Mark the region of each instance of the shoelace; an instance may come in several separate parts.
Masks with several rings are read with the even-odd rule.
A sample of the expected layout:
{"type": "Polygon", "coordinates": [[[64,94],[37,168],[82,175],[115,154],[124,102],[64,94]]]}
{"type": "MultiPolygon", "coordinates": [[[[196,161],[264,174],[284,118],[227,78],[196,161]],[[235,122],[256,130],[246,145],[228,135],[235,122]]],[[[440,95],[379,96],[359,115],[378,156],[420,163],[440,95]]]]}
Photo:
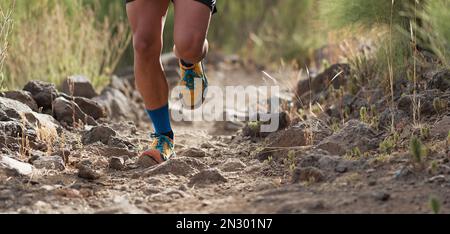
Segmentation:
{"type": "MultiPolygon", "coordinates": [[[[151,138],[156,140],[157,142],[156,149],[160,151],[163,155],[164,149],[164,144],[166,143],[170,146],[168,147],[172,147],[172,143],[169,139],[169,137],[160,134],[154,133],[150,134],[151,138]]],[[[165,158],[165,155],[164,156],[165,158]]]]}

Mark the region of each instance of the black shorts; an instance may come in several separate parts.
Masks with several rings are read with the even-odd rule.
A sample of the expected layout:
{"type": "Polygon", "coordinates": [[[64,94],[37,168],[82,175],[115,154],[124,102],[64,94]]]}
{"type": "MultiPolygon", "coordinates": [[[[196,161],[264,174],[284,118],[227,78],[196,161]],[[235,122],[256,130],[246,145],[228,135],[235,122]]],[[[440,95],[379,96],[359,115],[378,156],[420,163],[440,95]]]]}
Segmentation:
{"type": "MultiPolygon", "coordinates": [[[[216,0],[194,0],[200,2],[208,6],[211,10],[213,14],[216,13],[217,13],[216,0]]],[[[126,4],[127,3],[134,1],[135,0],[125,0],[126,4]]]]}

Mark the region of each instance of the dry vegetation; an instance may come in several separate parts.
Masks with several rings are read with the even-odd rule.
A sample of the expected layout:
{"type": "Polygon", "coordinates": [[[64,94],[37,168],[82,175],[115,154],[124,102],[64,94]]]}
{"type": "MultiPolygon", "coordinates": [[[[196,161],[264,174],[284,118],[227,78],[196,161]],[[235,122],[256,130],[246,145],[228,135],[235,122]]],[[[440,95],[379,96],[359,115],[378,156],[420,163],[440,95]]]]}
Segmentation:
{"type": "Polygon", "coordinates": [[[35,1],[31,3],[19,1],[16,8],[14,27],[9,36],[10,41],[9,56],[5,63],[6,76],[5,85],[9,87],[18,87],[30,80],[43,80],[58,84],[67,77],[74,74],[82,74],[91,78],[95,86],[99,87],[105,84],[116,67],[124,51],[128,46],[130,39],[129,29],[125,21],[111,20],[108,16],[100,20],[96,16],[95,8],[84,7],[81,1],[70,1],[70,5],[60,1],[35,1]]]}

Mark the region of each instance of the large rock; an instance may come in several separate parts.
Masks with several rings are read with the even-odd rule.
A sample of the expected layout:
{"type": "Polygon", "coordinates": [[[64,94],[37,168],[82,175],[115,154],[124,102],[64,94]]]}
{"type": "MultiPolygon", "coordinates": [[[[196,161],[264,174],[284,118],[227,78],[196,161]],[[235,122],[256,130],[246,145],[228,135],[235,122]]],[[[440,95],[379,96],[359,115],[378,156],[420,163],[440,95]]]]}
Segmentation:
{"type": "Polygon", "coordinates": [[[439,71],[433,74],[430,80],[428,81],[427,86],[430,89],[438,89],[442,91],[450,90],[450,70],[442,70],[444,71],[439,71]]]}
{"type": "Polygon", "coordinates": [[[58,93],[58,92],[54,84],[49,83],[41,81],[30,81],[30,82],[26,84],[23,90],[27,91],[31,93],[31,95],[36,102],[38,106],[43,108],[44,109],[51,109],[53,100],[57,99],[58,93]]]}
{"type": "Polygon", "coordinates": [[[0,170],[6,170],[7,172],[11,172],[15,174],[22,175],[31,175],[33,172],[33,166],[27,163],[21,162],[9,157],[0,155],[0,170]]]}
{"type": "Polygon", "coordinates": [[[286,157],[290,147],[294,147],[305,146],[319,143],[323,139],[328,136],[331,135],[331,131],[325,126],[325,124],[318,120],[311,119],[303,122],[300,122],[284,130],[275,133],[268,137],[266,140],[268,144],[257,156],[259,160],[266,160],[271,156],[277,160],[282,159],[286,157]]]}
{"type": "Polygon", "coordinates": [[[394,116],[394,122],[396,126],[401,127],[408,125],[411,117],[405,112],[401,110],[395,109],[392,112],[390,108],[388,108],[380,114],[379,125],[378,125],[380,129],[387,129],[391,127],[392,123],[392,116],[394,116]]]}
{"type": "Polygon", "coordinates": [[[30,107],[33,111],[38,112],[39,110],[38,106],[36,102],[28,91],[16,90],[18,91],[8,91],[3,94],[4,97],[18,101],[23,103],[30,107]]]}
{"type": "Polygon", "coordinates": [[[102,118],[106,117],[106,112],[104,108],[99,104],[93,100],[82,97],[76,97],[75,96],[74,101],[80,108],[84,113],[90,116],[96,120],[102,118]]]}
{"type": "Polygon", "coordinates": [[[369,103],[363,98],[349,94],[345,94],[341,99],[334,99],[333,104],[327,107],[325,111],[325,113],[329,116],[334,118],[341,119],[343,115],[348,115],[349,118],[360,118],[359,114],[362,107],[370,108],[369,107],[369,103]]]}
{"type": "Polygon", "coordinates": [[[111,88],[116,89],[122,92],[125,96],[129,98],[132,97],[132,94],[135,89],[133,83],[128,79],[115,76],[113,76],[108,87],[111,88]]]}
{"type": "Polygon", "coordinates": [[[404,95],[399,99],[398,104],[398,109],[407,113],[411,116],[414,111],[415,106],[418,107],[420,102],[420,113],[423,115],[430,115],[436,113],[437,110],[435,108],[433,104],[434,99],[439,96],[439,90],[427,90],[422,93],[416,94],[416,96],[412,95],[404,95]]]}
{"type": "MultiPolygon", "coordinates": [[[[242,128],[242,132],[243,136],[258,137],[266,137],[272,133],[270,132],[262,132],[261,130],[261,126],[264,125],[269,125],[271,121],[267,121],[265,122],[259,121],[255,122],[253,121],[254,122],[249,122],[242,128]]],[[[283,111],[284,112],[277,113],[278,117],[278,126],[276,130],[273,132],[279,131],[285,129],[291,124],[291,120],[289,115],[288,113],[283,111]]],[[[260,119],[259,117],[258,115],[258,119],[260,119]]]]}
{"type": "Polygon", "coordinates": [[[84,113],[76,103],[72,101],[70,101],[62,97],[58,97],[60,98],[55,99],[53,103],[53,113],[55,117],[59,122],[64,123],[70,125],[72,125],[81,121],[82,123],[92,125],[97,125],[96,121],[90,116],[84,113]]]}
{"type": "Polygon", "coordinates": [[[73,96],[89,98],[89,99],[94,97],[98,95],[97,94],[93,86],[88,78],[84,76],[71,76],[63,81],[61,85],[61,91],[69,95],[73,96]]]}
{"type": "Polygon", "coordinates": [[[110,138],[116,136],[117,134],[114,130],[108,127],[104,126],[97,126],[95,127],[94,127],[89,131],[83,135],[81,139],[82,143],[86,145],[91,144],[97,142],[102,142],[103,144],[107,144],[110,140],[110,138]]]}
{"type": "Polygon", "coordinates": [[[140,120],[140,112],[141,114],[144,107],[140,108],[134,103],[132,103],[130,99],[123,93],[120,90],[109,87],[106,87],[100,95],[92,99],[101,105],[106,111],[108,116],[113,120],[120,120],[124,119],[131,120],[140,120]]]}
{"type": "Polygon", "coordinates": [[[7,98],[0,97],[0,116],[3,121],[13,121],[21,123],[25,120],[27,124],[31,125],[34,129],[39,127],[44,128],[52,132],[56,132],[60,128],[58,122],[51,116],[34,112],[30,107],[18,101],[7,98]]]}
{"type": "Polygon", "coordinates": [[[345,124],[343,128],[334,134],[326,138],[318,144],[318,148],[325,150],[329,152],[334,155],[339,155],[341,156],[347,153],[356,148],[357,148],[363,153],[377,148],[380,140],[376,138],[376,134],[368,125],[357,120],[351,120],[345,124]]]}
{"type": "Polygon", "coordinates": [[[431,130],[431,136],[438,138],[443,138],[444,140],[446,136],[447,137],[450,132],[450,116],[445,116],[433,126],[431,130]]]}

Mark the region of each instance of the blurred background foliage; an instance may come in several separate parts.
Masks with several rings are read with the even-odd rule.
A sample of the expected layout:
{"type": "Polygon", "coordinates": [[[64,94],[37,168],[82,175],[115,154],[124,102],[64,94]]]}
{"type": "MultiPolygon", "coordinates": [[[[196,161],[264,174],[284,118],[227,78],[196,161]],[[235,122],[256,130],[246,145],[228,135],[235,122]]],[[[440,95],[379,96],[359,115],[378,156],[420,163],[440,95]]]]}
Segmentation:
{"type": "MultiPolygon", "coordinates": [[[[303,66],[314,60],[318,50],[334,43],[338,43],[347,37],[357,37],[361,35],[369,35],[362,32],[378,30],[375,39],[383,42],[377,57],[382,71],[387,61],[399,71],[407,66],[412,54],[411,41],[438,56],[442,66],[449,67],[450,15],[450,0],[244,0],[218,0],[219,13],[213,17],[209,35],[212,51],[218,51],[228,54],[238,54],[243,58],[263,64],[279,63],[281,61],[294,61],[303,66]]],[[[8,38],[9,43],[2,43],[2,52],[9,52],[2,66],[2,86],[10,88],[21,86],[26,80],[35,79],[51,81],[57,83],[69,75],[82,74],[89,76],[97,86],[102,86],[115,70],[132,65],[131,36],[126,18],[123,0],[4,0],[0,1],[1,12],[0,25],[11,25],[10,30],[1,28],[2,38],[8,38]],[[6,15],[12,8],[12,18],[6,15]]],[[[165,31],[165,53],[172,49],[173,19],[173,6],[168,13],[165,31]]]]}

